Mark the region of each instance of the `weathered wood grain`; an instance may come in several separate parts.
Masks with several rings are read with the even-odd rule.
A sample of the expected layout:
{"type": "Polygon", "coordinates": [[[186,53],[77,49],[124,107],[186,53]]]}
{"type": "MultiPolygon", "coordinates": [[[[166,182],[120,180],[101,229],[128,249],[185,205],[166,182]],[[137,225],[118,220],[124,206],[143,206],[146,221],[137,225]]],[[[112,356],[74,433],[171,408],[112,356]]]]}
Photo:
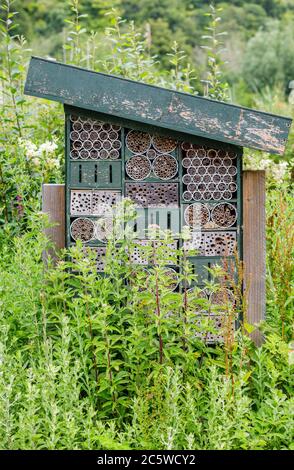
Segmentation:
{"type": "Polygon", "coordinates": [[[58,251],[65,247],[65,188],[64,184],[43,184],[42,193],[42,211],[48,214],[50,223],[54,224],[52,227],[45,229],[45,233],[52,243],[53,246],[44,254],[44,260],[46,260],[49,254],[55,261],[58,257],[58,251]]]}
{"type": "Polygon", "coordinates": [[[257,111],[192,95],[145,84],[60,63],[39,58],[33,57],[29,67],[25,88],[25,93],[31,95],[57,101],[62,103],[120,118],[155,126],[172,131],[194,135],[246,147],[259,149],[278,154],[283,154],[291,123],[291,119],[257,111]]]}
{"type": "MultiPolygon", "coordinates": [[[[244,273],[244,284],[247,301],[247,321],[251,324],[257,324],[265,318],[265,305],[266,287],[265,283],[266,267],[266,248],[265,225],[265,171],[244,171],[243,176],[243,255],[245,272],[244,273]]],[[[257,330],[250,335],[257,345],[260,345],[262,341],[262,334],[257,330]]]]}

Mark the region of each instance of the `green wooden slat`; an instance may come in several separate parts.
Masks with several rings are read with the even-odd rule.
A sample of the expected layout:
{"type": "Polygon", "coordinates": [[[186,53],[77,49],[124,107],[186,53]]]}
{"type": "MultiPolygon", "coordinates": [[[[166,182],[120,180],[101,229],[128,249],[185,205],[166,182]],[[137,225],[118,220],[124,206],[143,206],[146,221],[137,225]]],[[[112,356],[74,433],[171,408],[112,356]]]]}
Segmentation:
{"type": "MultiPolygon", "coordinates": [[[[77,114],[92,119],[115,124],[122,126],[125,133],[130,129],[142,131],[149,133],[152,135],[157,133],[163,136],[171,137],[179,141],[188,141],[200,145],[207,146],[213,148],[220,148],[226,151],[236,151],[236,149],[241,148],[230,143],[224,142],[217,140],[209,139],[196,135],[188,134],[165,128],[160,128],[156,125],[148,124],[119,117],[90,110],[82,109],[78,107],[66,105],[64,107],[68,114],[77,114]]],[[[126,157],[127,159],[128,150],[125,146],[125,151],[126,157]]]]}
{"type": "MultiPolygon", "coordinates": [[[[217,265],[223,268],[223,262],[224,258],[220,257],[212,257],[194,256],[189,258],[190,263],[194,266],[194,272],[197,276],[197,285],[201,285],[205,284],[205,281],[212,280],[212,277],[209,272],[208,268],[210,269],[217,265]]],[[[228,269],[231,275],[237,283],[237,273],[235,265],[234,258],[233,257],[229,257],[225,259],[227,259],[228,263],[228,269]]],[[[215,278],[214,281],[222,284],[223,280],[215,278]]]]}
{"type": "Polygon", "coordinates": [[[86,188],[102,188],[106,189],[115,188],[121,189],[121,161],[104,161],[100,160],[98,161],[71,161],[70,165],[69,176],[70,185],[73,187],[86,188]]]}
{"type": "Polygon", "coordinates": [[[115,116],[188,134],[201,136],[246,147],[259,149],[272,153],[283,154],[291,123],[291,119],[249,109],[175,91],[149,85],[48,60],[33,57],[30,64],[24,93],[57,101],[66,104],[115,116]]]}

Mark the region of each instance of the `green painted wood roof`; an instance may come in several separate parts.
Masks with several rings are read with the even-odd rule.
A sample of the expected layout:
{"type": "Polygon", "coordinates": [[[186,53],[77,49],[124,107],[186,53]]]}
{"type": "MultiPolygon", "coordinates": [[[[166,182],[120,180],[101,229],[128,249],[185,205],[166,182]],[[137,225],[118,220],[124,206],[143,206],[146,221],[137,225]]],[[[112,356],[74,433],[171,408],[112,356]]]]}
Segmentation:
{"type": "Polygon", "coordinates": [[[277,154],[283,154],[291,125],[291,119],[213,100],[122,78],[77,67],[42,58],[32,57],[29,68],[25,88],[25,94],[31,95],[60,102],[64,104],[86,109],[112,116],[191,135],[199,136],[249,148],[258,149],[277,154]]]}

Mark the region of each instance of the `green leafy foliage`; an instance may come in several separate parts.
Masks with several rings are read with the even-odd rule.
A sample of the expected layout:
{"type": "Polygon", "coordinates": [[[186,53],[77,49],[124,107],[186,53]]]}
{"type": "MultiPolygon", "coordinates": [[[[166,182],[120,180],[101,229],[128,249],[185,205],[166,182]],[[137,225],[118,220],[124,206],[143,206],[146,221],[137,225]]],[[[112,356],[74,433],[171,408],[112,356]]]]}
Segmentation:
{"type": "MultiPolygon", "coordinates": [[[[236,301],[235,306],[225,305],[220,311],[229,321],[223,331],[225,344],[213,346],[206,344],[200,337],[215,329],[208,318],[195,323],[195,311],[208,310],[219,312],[218,307],[201,298],[198,290],[191,299],[186,290],[197,280],[197,273],[193,273],[182,249],[175,251],[173,261],[182,264],[179,279],[186,288],[181,292],[171,292],[166,269],[166,250],[172,234],[152,228],[150,236],[160,235],[161,244],[155,257],[154,245],[141,249],[152,267],[147,278],[144,270],[130,264],[128,255],[136,242],[120,233],[122,217],[133,218],[132,208],[127,201],[118,214],[118,229],[107,244],[106,276],[97,275],[91,254],[86,259],[79,243],[63,253],[55,266],[50,258],[44,270],[43,255],[50,245],[43,232],[49,221],[40,213],[41,182],[63,182],[63,123],[62,110],[58,105],[29,99],[22,94],[25,72],[30,52],[21,33],[25,30],[36,38],[46,30],[50,38],[64,28],[58,19],[64,16],[64,2],[13,2],[4,0],[1,12],[1,49],[0,221],[0,449],[290,449],[293,444],[293,363],[291,352],[291,340],[293,333],[293,203],[290,174],[281,187],[281,179],[267,179],[267,286],[267,320],[259,327],[244,322],[233,336],[228,324],[247,308],[240,292],[243,265],[237,260],[240,277],[238,285],[230,280],[236,301]],[[266,339],[260,349],[254,346],[247,334],[260,327],[266,339]],[[19,27],[15,22],[14,5],[20,6],[19,27]],[[34,31],[27,24],[29,18],[36,18],[34,31]]],[[[222,65],[215,28],[219,22],[214,14],[196,19],[195,13],[204,8],[204,2],[169,2],[169,9],[163,2],[116,2],[117,8],[143,23],[148,11],[151,28],[139,30],[112,10],[106,17],[92,14],[108,10],[107,1],[73,1],[64,33],[63,59],[69,62],[172,88],[195,93],[200,90],[201,68],[195,73],[188,64],[196,39],[200,41],[205,26],[209,26],[209,57],[217,57],[210,64],[208,70],[210,96],[223,99],[227,88],[218,68],[222,65]],[[163,21],[166,26],[164,48],[153,42],[154,30],[163,21]],[[201,23],[196,34],[183,41],[177,37],[183,24],[188,28],[201,23]],[[91,28],[98,29],[93,34],[86,32],[88,19],[91,28]],[[98,28],[107,26],[105,37],[98,28]],[[167,53],[163,62],[161,54],[164,49],[167,53]]],[[[272,112],[291,110],[280,87],[249,96],[250,101],[272,112]]],[[[258,21],[263,25],[264,13],[278,16],[281,22],[286,14],[283,1],[260,2],[258,21]]],[[[207,287],[216,293],[221,288],[220,269],[211,270],[212,279],[207,287]]],[[[245,7],[243,1],[230,2],[241,13],[245,7]]],[[[287,161],[292,162],[292,140],[287,152],[287,161]]],[[[255,2],[247,2],[247,11],[254,11],[255,2]]]]}
{"type": "Polygon", "coordinates": [[[212,98],[221,101],[227,101],[229,88],[227,83],[222,79],[222,67],[224,64],[221,58],[221,54],[223,46],[222,38],[228,33],[224,32],[220,32],[218,26],[221,20],[219,14],[223,10],[219,8],[217,9],[212,5],[210,5],[210,12],[205,15],[209,17],[209,25],[205,27],[207,34],[202,36],[202,38],[207,44],[201,47],[207,51],[207,77],[203,81],[205,85],[204,92],[204,96],[212,98]]]}
{"type": "MultiPolygon", "coordinates": [[[[196,297],[185,305],[185,294],[169,292],[169,279],[165,275],[166,249],[171,234],[160,239],[162,244],[154,259],[153,246],[143,254],[152,258],[154,264],[147,281],[140,268],[127,262],[134,241],[114,235],[107,245],[106,276],[95,274],[95,259],[85,258],[80,242],[69,250],[55,267],[50,261],[45,271],[41,255],[48,245],[42,230],[48,221],[36,215],[23,236],[14,238],[13,245],[2,243],[0,294],[1,304],[0,423],[2,449],[67,449],[145,449],[288,449],[293,439],[291,411],[291,379],[287,343],[281,338],[278,325],[269,325],[266,343],[258,350],[241,330],[237,333],[230,351],[231,367],[227,369],[227,348],[206,346],[197,335],[206,325],[195,326],[192,321],[195,308],[204,309],[203,299],[196,297]]],[[[187,285],[196,277],[184,268],[182,281],[187,285]]]]}

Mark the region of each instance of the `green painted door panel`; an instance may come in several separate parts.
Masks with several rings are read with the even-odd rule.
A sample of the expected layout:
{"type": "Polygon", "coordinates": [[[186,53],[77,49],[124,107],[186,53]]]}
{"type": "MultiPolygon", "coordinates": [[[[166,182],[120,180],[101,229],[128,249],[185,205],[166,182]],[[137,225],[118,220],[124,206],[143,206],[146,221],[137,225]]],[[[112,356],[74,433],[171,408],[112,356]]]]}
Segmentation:
{"type": "Polygon", "coordinates": [[[84,162],[78,161],[80,162],[71,162],[70,167],[70,184],[72,187],[97,188],[116,188],[120,189],[121,185],[121,162],[101,161],[88,161],[84,162]]]}
{"type": "Polygon", "coordinates": [[[136,209],[136,218],[128,223],[129,228],[133,230],[136,234],[136,238],[143,239],[148,238],[148,230],[158,227],[162,230],[171,230],[176,238],[180,230],[180,215],[178,209],[160,208],[150,208],[148,209],[136,209]]]}

